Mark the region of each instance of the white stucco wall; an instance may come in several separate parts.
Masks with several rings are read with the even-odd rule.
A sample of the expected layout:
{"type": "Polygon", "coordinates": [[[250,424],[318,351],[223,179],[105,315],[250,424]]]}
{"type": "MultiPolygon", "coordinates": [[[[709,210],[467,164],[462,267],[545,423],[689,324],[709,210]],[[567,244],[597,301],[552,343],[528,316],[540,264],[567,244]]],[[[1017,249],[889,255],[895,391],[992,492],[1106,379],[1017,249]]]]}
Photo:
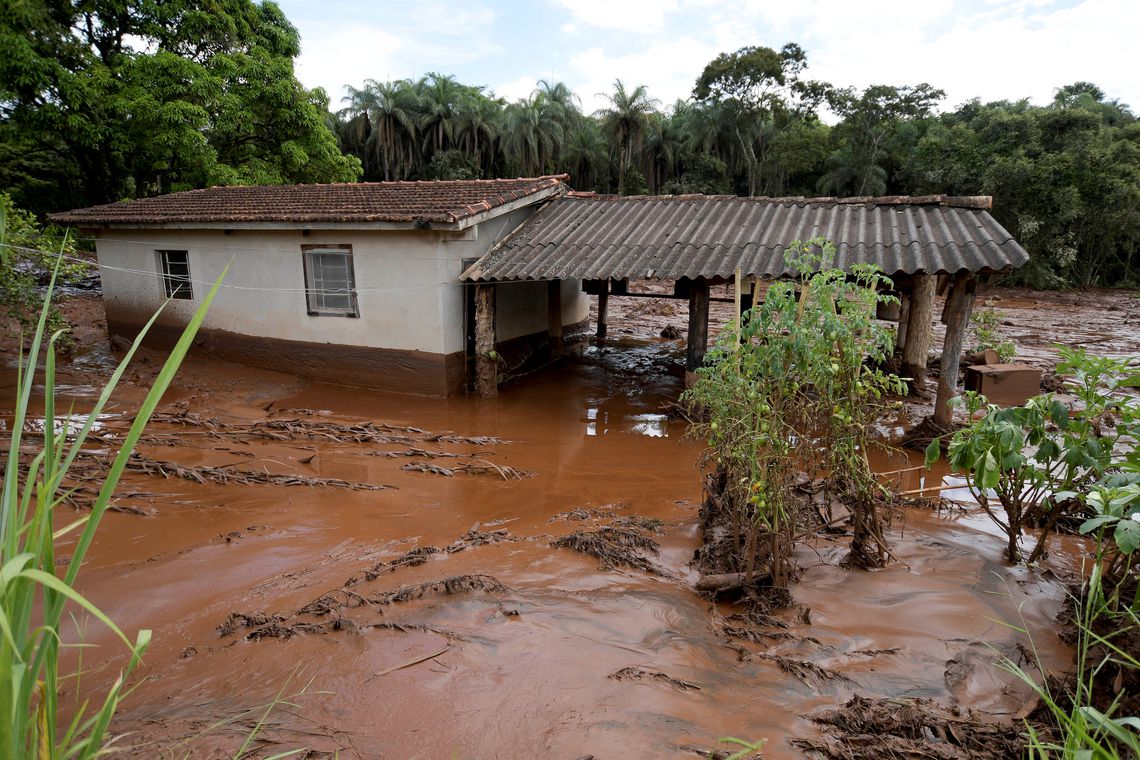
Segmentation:
{"type": "MultiPolygon", "coordinates": [[[[162,320],[169,324],[185,323],[227,263],[231,267],[206,318],[205,327],[239,334],[308,342],[419,351],[446,354],[464,351],[464,284],[459,281],[465,259],[477,258],[524,219],[531,211],[526,207],[486,221],[464,232],[356,230],[312,230],[305,236],[301,230],[234,230],[227,235],[220,230],[111,229],[99,233],[97,246],[108,316],[114,320],[140,322],[164,302],[156,250],[167,249],[186,250],[194,286],[194,301],[171,301],[162,320]],[[351,244],[360,317],[356,318],[307,315],[302,245],[351,244]]],[[[546,283],[503,284],[498,295],[497,338],[502,341],[547,329],[546,283]]],[[[581,321],[588,313],[588,300],[580,291],[580,282],[564,282],[563,309],[565,324],[581,321]]]]}

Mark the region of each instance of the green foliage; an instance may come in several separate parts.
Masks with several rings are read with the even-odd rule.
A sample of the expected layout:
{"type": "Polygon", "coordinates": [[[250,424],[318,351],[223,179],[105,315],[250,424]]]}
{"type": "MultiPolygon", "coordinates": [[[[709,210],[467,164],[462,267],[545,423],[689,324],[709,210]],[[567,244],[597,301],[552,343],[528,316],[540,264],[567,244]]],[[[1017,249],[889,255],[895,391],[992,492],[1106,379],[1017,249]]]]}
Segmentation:
{"type": "Polygon", "coordinates": [[[1061,89],[1054,104],[1036,108],[1024,102],[969,103],[940,117],[918,143],[911,161],[916,192],[993,195],[995,216],[1032,254],[1029,264],[1016,278],[1033,286],[1112,284],[1136,281],[1134,258],[1140,246],[1140,125],[1127,108],[1114,101],[1106,101],[1100,91],[1086,84],[1061,89]]]}
{"type": "Polygon", "coordinates": [[[970,318],[970,323],[973,330],[974,344],[970,351],[974,353],[990,350],[995,351],[1003,363],[1009,363],[1016,355],[1016,346],[1014,342],[1005,338],[1002,334],[1000,326],[1004,313],[988,307],[974,310],[970,318]]]}
{"type": "MultiPolygon", "coordinates": [[[[43,290],[39,284],[57,269],[57,280],[64,284],[77,280],[86,273],[85,266],[73,261],[61,260],[59,254],[70,256],[74,254],[74,245],[64,232],[53,227],[42,228],[31,214],[16,207],[7,194],[0,192],[0,316],[18,321],[24,331],[29,332],[35,328],[43,305],[43,290]]],[[[53,335],[65,326],[63,317],[53,302],[49,307],[45,329],[53,335]]],[[[55,343],[65,349],[69,344],[65,333],[55,343]]]]}
{"type": "Polygon", "coordinates": [[[139,663],[150,641],[150,630],[140,631],[133,643],[109,618],[75,590],[77,576],[135,445],[192,342],[218,287],[210,291],[166,362],[137,413],[88,514],[57,529],[55,513],[68,494],[63,484],[69,468],[82,450],[95,423],[144,337],[145,328],[114,373],[89,414],[57,416],[55,389],[56,345],[61,333],[47,333],[53,277],[28,349],[17,367],[17,394],[0,502],[0,714],[5,716],[6,731],[0,734],[0,756],[11,758],[94,758],[103,754],[110,721],[124,695],[126,680],[139,663]],[[64,684],[78,694],[80,673],[60,673],[64,613],[78,607],[108,627],[126,645],[130,654],[127,664],[100,704],[77,704],[70,723],[59,723],[59,700],[64,684]],[[42,382],[43,392],[42,444],[27,467],[22,466],[21,457],[33,391],[42,382]],[[66,561],[57,562],[54,545],[60,537],[82,530],[66,561]],[[76,419],[82,422],[77,432],[70,432],[76,419]],[[37,369],[42,358],[44,362],[42,377],[37,369]]]}
{"type": "MultiPolygon", "coordinates": [[[[1138,376],[1128,360],[1091,356],[1083,349],[1062,348],[1058,373],[1074,376],[1066,383],[1079,402],[1073,411],[1049,393],[1029,399],[1023,406],[1002,409],[986,403],[985,397],[969,391],[962,398],[972,424],[954,434],[949,445],[948,462],[955,471],[964,473],[972,495],[1007,536],[1006,558],[1015,563],[1023,558],[1019,540],[1026,526],[1040,527],[1040,535],[1027,561],[1034,562],[1044,555],[1047,538],[1061,520],[1091,507],[1094,516],[1082,526],[1089,531],[1125,525],[1120,534],[1125,544],[1115,546],[1107,575],[1121,582],[1128,571],[1126,556],[1133,551],[1131,522],[1135,507],[1128,496],[1130,483],[1140,483],[1140,456],[1136,449],[1140,434],[1140,400],[1119,390],[1137,383],[1138,376]]],[[[941,453],[938,439],[927,449],[927,463],[935,462],[941,453]]]]}
{"type": "Polygon", "coordinates": [[[443,180],[454,180],[477,179],[481,178],[481,172],[478,164],[474,158],[458,150],[446,150],[437,152],[433,155],[428,167],[428,174],[432,179],[443,180]]]}
{"type": "Polygon", "coordinates": [[[860,268],[850,277],[831,266],[835,248],[823,239],[790,245],[785,257],[801,272],[799,280],[772,283],[762,303],[723,329],[694,386],[682,397],[707,413],[707,421],[695,425],[696,433],[708,438],[711,458],[727,475],[725,498],[748,531],[748,572],[761,537],[769,543],[765,555],[777,586],[786,588],[792,576],[795,533],[793,482],[801,470],[813,477],[826,472],[832,481],[840,483],[856,514],[856,550],[886,552],[874,511],[875,483],[866,457],[868,427],[885,393],[905,390],[899,378],[869,368],[889,356],[892,337],[875,319],[876,305],[890,298],[877,292],[884,279],[872,268],[860,268]]]}
{"type": "Polygon", "coordinates": [[[11,163],[1,177],[19,191],[17,201],[37,211],[58,210],[61,194],[38,195],[39,182],[62,183],[69,206],[213,185],[354,180],[359,174],[358,160],[343,155],[325,121],[328,100],[321,90],[307,91],[295,79],[292,60],[299,52],[299,35],[274,3],[243,0],[206,6],[180,1],[158,3],[137,0],[115,4],[17,2],[8,4],[0,20],[0,102],[0,144],[11,163]],[[23,177],[36,177],[37,183],[23,184],[23,177]]]}
{"type": "MultiPolygon", "coordinates": [[[[1126,650],[1125,638],[1140,628],[1140,621],[1135,608],[1119,610],[1109,606],[1105,599],[1102,574],[1099,563],[1092,567],[1083,598],[1074,599],[1077,626],[1075,686],[1070,693],[1055,693],[1048,680],[1038,682],[1022,665],[1007,658],[1001,659],[1000,666],[1028,685],[1048,712],[1058,733],[1056,740],[1044,738],[1027,723],[1027,753],[1030,758],[1079,758],[1083,760],[1119,760],[1140,756],[1140,716],[1116,716],[1121,698],[1125,695],[1120,686],[1108,683],[1113,670],[1121,680],[1125,674],[1140,672],[1140,662],[1135,652],[1126,650]]],[[[1032,663],[1041,674],[1046,673],[1034,646],[1032,663]]],[[[1023,626],[1019,631],[1028,636],[1028,630],[1023,626]]]]}

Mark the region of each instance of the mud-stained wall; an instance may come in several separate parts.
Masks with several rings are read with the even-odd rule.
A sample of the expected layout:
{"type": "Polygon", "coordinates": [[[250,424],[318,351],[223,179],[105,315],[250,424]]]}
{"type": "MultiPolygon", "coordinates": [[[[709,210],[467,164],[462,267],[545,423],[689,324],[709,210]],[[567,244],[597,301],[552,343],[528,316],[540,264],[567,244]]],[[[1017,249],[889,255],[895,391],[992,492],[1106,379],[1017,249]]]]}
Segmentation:
{"type": "MultiPolygon", "coordinates": [[[[194,300],[171,301],[159,323],[172,328],[184,324],[227,264],[231,267],[203,325],[206,332],[321,345],[385,349],[444,357],[464,352],[465,285],[458,280],[466,261],[480,256],[533,212],[523,207],[461,232],[426,230],[230,230],[113,229],[100,232],[97,245],[109,325],[122,332],[144,323],[164,301],[157,250],[187,250],[194,300]],[[302,245],[351,245],[358,302],[359,317],[310,316],[306,304],[302,245]]],[[[547,330],[546,283],[525,283],[500,286],[497,338],[502,342],[547,330]]],[[[564,283],[563,304],[564,324],[580,323],[588,313],[588,302],[577,281],[564,283]]],[[[289,354],[284,354],[281,363],[287,369],[289,354]]]]}

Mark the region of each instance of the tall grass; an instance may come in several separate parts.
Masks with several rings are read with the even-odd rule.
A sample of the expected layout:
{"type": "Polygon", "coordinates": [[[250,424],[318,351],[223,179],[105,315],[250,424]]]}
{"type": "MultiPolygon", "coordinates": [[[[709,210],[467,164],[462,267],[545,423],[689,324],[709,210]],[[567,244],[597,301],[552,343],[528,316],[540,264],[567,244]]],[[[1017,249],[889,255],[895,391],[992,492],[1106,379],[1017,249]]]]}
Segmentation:
{"type": "MultiPolygon", "coordinates": [[[[1075,599],[1077,632],[1075,674],[1075,684],[1070,693],[1056,693],[1047,680],[1039,681],[1018,664],[1007,658],[1000,659],[1000,666],[1028,685],[1051,718],[1056,730],[1056,738],[1045,737],[1028,724],[1027,756],[1032,760],[1066,759],[1089,760],[1122,760],[1126,758],[1140,758],[1140,716],[1117,716],[1119,704],[1124,695],[1118,685],[1112,701],[1103,711],[1094,705],[1096,691],[1111,691],[1104,672],[1110,665],[1120,669],[1140,670],[1140,663],[1135,652],[1124,651],[1113,639],[1122,639],[1125,633],[1140,625],[1136,612],[1128,608],[1113,610],[1105,599],[1100,566],[1098,562],[1093,566],[1083,599],[1075,599]],[[1113,631],[1106,635],[1097,632],[1107,628],[1113,631]],[[1097,621],[1107,620],[1111,625],[1106,626],[1097,621]]],[[[1030,648],[1037,671],[1043,675],[1045,671],[1030,636],[1030,648]]],[[[1028,627],[1015,629],[1028,636],[1028,627]]]]}
{"type": "Polygon", "coordinates": [[[17,395],[0,503],[0,718],[6,730],[0,732],[0,757],[45,760],[80,760],[104,754],[110,721],[124,696],[128,677],[138,665],[152,637],[149,630],[140,630],[133,641],[75,588],[78,574],[135,444],[187,353],[218,288],[218,282],[206,295],[156,378],[109,469],[90,512],[56,529],[56,510],[69,494],[64,485],[67,473],[158,313],[150,319],[116,368],[78,432],[71,432],[70,414],[63,418],[64,424],[57,431],[56,346],[64,331],[46,334],[56,275],[54,271],[26,354],[22,345],[17,371],[17,395]],[[65,613],[73,614],[79,607],[114,633],[125,644],[130,656],[119,676],[99,700],[78,702],[72,718],[64,723],[59,716],[60,689],[66,682],[78,693],[78,675],[59,672],[65,613]],[[21,466],[21,446],[42,359],[43,415],[42,442],[30,445],[35,454],[25,471],[21,466]],[[57,566],[56,541],[81,530],[69,557],[57,566]]]}

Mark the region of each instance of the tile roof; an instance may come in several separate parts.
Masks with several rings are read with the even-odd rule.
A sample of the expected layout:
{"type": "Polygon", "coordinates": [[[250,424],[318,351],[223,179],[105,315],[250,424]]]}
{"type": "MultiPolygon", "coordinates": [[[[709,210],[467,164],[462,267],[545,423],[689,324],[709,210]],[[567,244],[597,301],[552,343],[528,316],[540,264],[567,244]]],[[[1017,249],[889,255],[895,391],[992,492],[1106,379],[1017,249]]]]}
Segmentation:
{"type": "Polygon", "coordinates": [[[857,263],[877,263],[886,274],[977,272],[1003,271],[1025,265],[1029,255],[989,213],[990,197],[900,196],[869,198],[746,198],[723,196],[667,196],[613,197],[571,192],[537,212],[462,275],[467,280],[588,279],[731,277],[739,264],[743,274],[771,279],[792,274],[782,255],[790,242],[823,236],[837,245],[836,266],[846,269],[857,263]]]}
{"type": "Polygon", "coordinates": [[[176,225],[180,223],[348,223],[358,222],[421,223],[453,225],[481,213],[544,191],[564,192],[567,174],[534,178],[437,181],[403,181],[345,184],[212,187],[52,214],[49,218],[58,223],[96,226],[104,224],[176,225]]]}

